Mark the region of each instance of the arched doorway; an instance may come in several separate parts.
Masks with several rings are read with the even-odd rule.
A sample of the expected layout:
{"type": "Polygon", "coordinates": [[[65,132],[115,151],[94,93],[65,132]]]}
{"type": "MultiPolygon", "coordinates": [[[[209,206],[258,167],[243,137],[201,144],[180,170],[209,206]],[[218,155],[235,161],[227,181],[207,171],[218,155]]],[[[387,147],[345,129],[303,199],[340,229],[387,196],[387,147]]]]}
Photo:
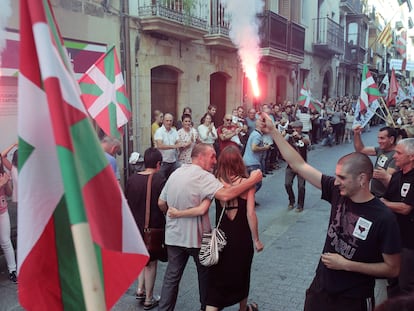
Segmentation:
{"type": "Polygon", "coordinates": [[[323,80],[322,89],[322,97],[326,96],[326,98],[327,98],[331,97],[329,96],[330,78],[329,72],[327,71],[324,76],[323,80]]]}
{"type": "Polygon", "coordinates": [[[151,69],[151,113],[156,110],[159,110],[164,113],[164,114],[168,112],[173,114],[175,119],[177,119],[177,94],[178,76],[179,72],[167,66],[158,66],[151,69]]]}
{"type": "Polygon", "coordinates": [[[217,106],[217,110],[215,118],[216,123],[215,126],[217,127],[221,125],[223,119],[226,112],[226,98],[227,80],[227,76],[221,72],[217,72],[210,75],[210,105],[214,105],[217,106]]]}

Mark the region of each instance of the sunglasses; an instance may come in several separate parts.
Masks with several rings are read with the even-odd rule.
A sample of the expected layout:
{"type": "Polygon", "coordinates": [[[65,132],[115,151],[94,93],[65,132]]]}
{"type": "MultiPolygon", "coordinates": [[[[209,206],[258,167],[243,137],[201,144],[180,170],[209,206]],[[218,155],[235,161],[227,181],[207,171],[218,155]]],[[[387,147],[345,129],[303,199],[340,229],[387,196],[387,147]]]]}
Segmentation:
{"type": "Polygon", "coordinates": [[[224,119],[227,121],[232,121],[232,119],[224,119]]]}

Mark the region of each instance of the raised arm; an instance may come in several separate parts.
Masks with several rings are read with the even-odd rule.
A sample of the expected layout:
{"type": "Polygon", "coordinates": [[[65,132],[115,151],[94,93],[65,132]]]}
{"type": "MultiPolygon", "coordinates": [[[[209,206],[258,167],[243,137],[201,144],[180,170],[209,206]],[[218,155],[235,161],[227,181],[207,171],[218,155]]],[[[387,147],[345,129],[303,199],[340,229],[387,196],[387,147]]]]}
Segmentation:
{"type": "Polygon", "coordinates": [[[173,207],[168,207],[167,215],[171,218],[192,217],[200,216],[203,215],[208,212],[209,208],[211,204],[211,200],[206,198],[197,206],[188,208],[184,210],[179,210],[173,207]]]}
{"type": "Polygon", "coordinates": [[[365,154],[369,156],[374,156],[376,155],[375,148],[373,147],[366,147],[363,143],[361,138],[362,128],[360,125],[358,125],[353,129],[354,135],[354,147],[355,151],[365,154]]]}
{"type": "Polygon", "coordinates": [[[1,158],[2,156],[4,166],[10,171],[12,167],[12,163],[8,160],[7,156],[10,152],[11,150],[17,146],[17,143],[14,143],[1,152],[1,158]]]}
{"type": "Polygon", "coordinates": [[[272,137],[274,141],[277,145],[283,157],[288,163],[291,168],[300,175],[306,180],[316,187],[320,189],[321,187],[321,181],[322,173],[313,167],[306,163],[300,155],[285,139],[282,135],[275,127],[271,119],[264,112],[260,115],[263,119],[264,123],[263,125],[265,129],[272,137]]]}

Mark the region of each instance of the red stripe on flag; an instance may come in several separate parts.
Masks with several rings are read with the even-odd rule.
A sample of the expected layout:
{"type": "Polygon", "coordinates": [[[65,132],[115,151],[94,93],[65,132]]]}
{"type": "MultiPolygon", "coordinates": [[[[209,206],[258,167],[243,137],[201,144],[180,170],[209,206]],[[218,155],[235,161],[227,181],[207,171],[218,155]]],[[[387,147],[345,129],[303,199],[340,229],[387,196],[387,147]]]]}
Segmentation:
{"type": "Polygon", "coordinates": [[[20,61],[19,69],[21,74],[22,74],[39,88],[41,89],[42,83],[39,71],[40,66],[39,65],[38,58],[33,56],[36,50],[34,38],[32,30],[32,25],[30,13],[27,1],[20,1],[20,20],[21,26],[20,39],[21,45],[19,50],[20,54],[19,63],[20,61]]]}
{"type": "MultiPolygon", "coordinates": [[[[55,137],[55,141],[57,145],[67,148],[73,152],[73,147],[70,133],[69,131],[71,123],[65,117],[69,118],[65,110],[68,110],[75,113],[74,109],[66,108],[64,107],[70,107],[64,101],[62,96],[60,82],[58,78],[49,78],[44,81],[49,109],[51,114],[51,119],[53,126],[55,137]]],[[[72,120],[76,120],[76,117],[73,117],[72,120]]],[[[87,116],[83,115],[83,119],[87,116]]]]}
{"type": "Polygon", "coordinates": [[[91,179],[83,188],[83,193],[87,216],[90,227],[93,240],[102,247],[113,250],[122,251],[122,200],[120,191],[106,191],[102,187],[104,184],[106,189],[118,189],[119,186],[114,175],[111,179],[110,176],[114,174],[109,164],[105,168],[91,179]],[[111,208],[102,209],[103,206],[111,206],[111,208]]]}
{"type": "Polygon", "coordinates": [[[110,251],[106,249],[101,249],[102,259],[105,296],[106,303],[108,310],[112,307],[126,291],[125,284],[132,284],[136,278],[135,276],[139,274],[147,263],[148,257],[143,255],[131,254],[110,251]]]}
{"type": "Polygon", "coordinates": [[[30,306],[30,311],[59,310],[63,310],[61,291],[58,266],[58,260],[56,250],[51,246],[56,245],[54,222],[52,218],[48,223],[39,239],[28,255],[20,268],[19,275],[19,287],[18,294],[21,305],[27,308],[30,306]],[[39,263],[48,263],[43,265],[44,269],[39,269],[39,263]]]}

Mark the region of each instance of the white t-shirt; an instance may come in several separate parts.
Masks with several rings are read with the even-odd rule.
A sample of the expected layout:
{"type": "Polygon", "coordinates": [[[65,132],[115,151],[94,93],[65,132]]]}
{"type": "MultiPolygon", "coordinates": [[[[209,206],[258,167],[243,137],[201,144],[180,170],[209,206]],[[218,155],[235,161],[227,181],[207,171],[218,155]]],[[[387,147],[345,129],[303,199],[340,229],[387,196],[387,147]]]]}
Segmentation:
{"type": "MultiPolygon", "coordinates": [[[[212,200],[216,192],[223,187],[223,184],[216,179],[214,175],[206,171],[199,166],[194,164],[184,164],[170,175],[160,195],[160,199],[167,202],[168,206],[174,207],[181,210],[197,206],[206,198],[212,200]]],[[[204,215],[195,217],[171,218],[166,215],[166,221],[165,244],[170,245],[192,248],[200,248],[202,234],[211,230],[211,226],[208,213],[204,215]]]]}

